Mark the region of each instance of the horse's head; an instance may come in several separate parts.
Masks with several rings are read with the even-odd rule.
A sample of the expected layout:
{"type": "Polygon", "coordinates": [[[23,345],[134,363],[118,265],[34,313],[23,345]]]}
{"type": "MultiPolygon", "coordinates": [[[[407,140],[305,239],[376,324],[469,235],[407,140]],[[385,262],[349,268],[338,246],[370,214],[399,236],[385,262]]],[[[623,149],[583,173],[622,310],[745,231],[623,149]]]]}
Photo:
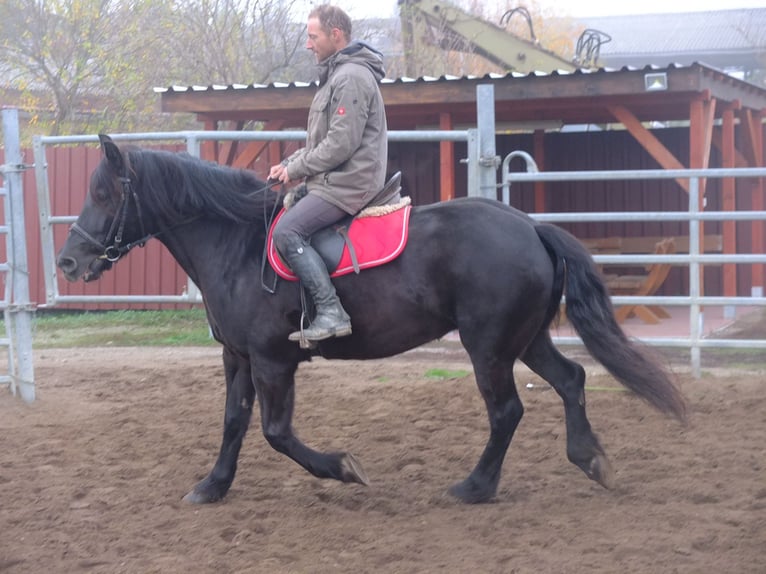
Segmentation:
{"type": "Polygon", "coordinates": [[[127,156],[107,135],[98,135],[104,156],[90,177],[89,190],[83,208],[77,220],[72,226],[66,241],[57,258],[57,264],[69,281],[75,281],[82,277],[86,282],[97,279],[135,245],[142,244],[147,238],[144,231],[140,204],[133,188],[132,174],[127,156]]]}

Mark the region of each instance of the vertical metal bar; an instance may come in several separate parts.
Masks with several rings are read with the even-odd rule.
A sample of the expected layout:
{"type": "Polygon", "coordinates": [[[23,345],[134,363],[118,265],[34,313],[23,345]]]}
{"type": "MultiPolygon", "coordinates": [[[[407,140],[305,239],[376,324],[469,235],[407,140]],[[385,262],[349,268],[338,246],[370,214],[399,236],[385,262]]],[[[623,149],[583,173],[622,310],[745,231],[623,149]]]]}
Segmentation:
{"type": "Polygon", "coordinates": [[[13,300],[10,309],[14,316],[12,337],[16,342],[18,366],[18,387],[23,401],[32,402],[35,398],[34,374],[32,350],[32,315],[29,297],[29,278],[24,211],[24,197],[21,172],[23,162],[20,145],[18,114],[17,109],[3,109],[2,114],[6,165],[16,166],[6,176],[11,211],[10,218],[10,234],[13,256],[12,278],[13,282],[13,300]]]}
{"type": "MultiPolygon", "coordinates": [[[[16,359],[14,349],[14,341],[11,335],[14,331],[14,319],[10,310],[10,306],[13,292],[11,275],[13,271],[13,257],[10,240],[12,231],[9,227],[5,234],[6,256],[6,267],[5,286],[3,292],[3,299],[2,303],[3,311],[3,317],[7,342],[7,354],[8,378],[12,395],[16,396],[18,391],[16,383],[16,359]]],[[[0,189],[2,193],[4,214],[7,220],[10,216],[11,210],[8,190],[5,186],[0,189]]]]}
{"type": "Polygon", "coordinates": [[[701,291],[700,278],[700,263],[694,261],[694,257],[700,255],[700,221],[698,217],[700,209],[699,200],[700,186],[699,177],[692,177],[689,183],[689,254],[692,259],[689,265],[689,286],[691,303],[690,308],[690,349],[692,374],[696,378],[701,377],[701,352],[700,341],[703,328],[704,315],[701,310],[699,299],[701,291]]]}
{"type": "Polygon", "coordinates": [[[201,152],[200,143],[199,139],[193,136],[188,136],[186,141],[187,147],[187,152],[194,157],[200,158],[201,152]]]}
{"type": "Polygon", "coordinates": [[[45,288],[46,305],[51,306],[55,304],[58,294],[57,272],[55,261],[55,249],[53,228],[49,220],[51,213],[51,208],[46,149],[39,136],[33,136],[33,147],[35,167],[34,166],[38,202],[43,271],[45,288]]]}
{"type": "MultiPolygon", "coordinates": [[[[191,302],[202,302],[202,294],[197,286],[187,274],[187,284],[184,296],[191,302]]],[[[187,152],[194,157],[200,158],[201,152],[200,140],[190,135],[187,139],[187,152]]]]}
{"type": "Polygon", "coordinates": [[[510,178],[511,174],[510,167],[510,162],[517,157],[524,159],[526,166],[526,171],[529,173],[538,173],[538,167],[533,157],[528,153],[520,150],[516,150],[508,154],[503,160],[501,169],[502,187],[502,202],[510,206],[510,178]]]}
{"type": "Polygon", "coordinates": [[[493,199],[497,199],[497,178],[496,174],[499,162],[496,153],[495,107],[494,84],[479,84],[477,88],[477,123],[479,134],[480,155],[479,160],[479,192],[481,196],[493,199]]]}
{"type": "Polygon", "coordinates": [[[479,177],[479,159],[480,155],[479,146],[479,137],[478,130],[474,129],[467,130],[468,135],[467,140],[467,175],[468,179],[467,186],[467,193],[469,197],[477,197],[481,195],[479,177]]]}

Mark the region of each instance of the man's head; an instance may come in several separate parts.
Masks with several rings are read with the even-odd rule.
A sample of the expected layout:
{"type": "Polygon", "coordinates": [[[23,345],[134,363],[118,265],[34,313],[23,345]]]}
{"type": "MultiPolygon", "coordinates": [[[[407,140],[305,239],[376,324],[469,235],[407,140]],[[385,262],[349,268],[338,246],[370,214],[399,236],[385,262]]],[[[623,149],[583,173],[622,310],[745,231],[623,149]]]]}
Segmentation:
{"type": "Polygon", "coordinates": [[[351,21],[348,15],[341,9],[335,6],[325,4],[316,7],[309,14],[307,29],[308,37],[306,47],[316,55],[317,62],[321,62],[346,47],[350,43],[352,28],[351,21]]]}

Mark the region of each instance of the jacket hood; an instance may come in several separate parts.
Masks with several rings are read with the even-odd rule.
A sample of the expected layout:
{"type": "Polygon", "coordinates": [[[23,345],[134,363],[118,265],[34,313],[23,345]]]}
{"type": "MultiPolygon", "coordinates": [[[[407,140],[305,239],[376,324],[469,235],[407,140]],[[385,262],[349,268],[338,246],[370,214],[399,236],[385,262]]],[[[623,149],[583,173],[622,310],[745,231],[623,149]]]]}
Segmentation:
{"type": "Polygon", "coordinates": [[[385,76],[385,71],[383,63],[383,57],[381,53],[371,46],[361,41],[352,41],[348,46],[319,64],[320,85],[325,82],[331,70],[344,63],[350,62],[366,66],[371,72],[379,83],[385,76]]]}

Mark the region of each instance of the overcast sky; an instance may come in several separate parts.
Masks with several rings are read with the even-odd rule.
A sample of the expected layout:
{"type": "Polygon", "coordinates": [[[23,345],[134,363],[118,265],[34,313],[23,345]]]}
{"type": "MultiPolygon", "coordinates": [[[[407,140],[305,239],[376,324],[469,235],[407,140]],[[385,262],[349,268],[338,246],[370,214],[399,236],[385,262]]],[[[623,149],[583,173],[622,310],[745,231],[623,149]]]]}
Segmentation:
{"type": "MultiPolygon", "coordinates": [[[[724,9],[747,8],[766,8],[766,0],[730,0],[726,2],[719,0],[622,0],[618,1],[610,0],[540,0],[540,4],[549,7],[562,16],[596,16],[677,12],[702,11],[712,11],[724,9]]],[[[397,14],[397,0],[330,0],[348,11],[352,18],[357,19],[373,17],[389,17],[397,14]]],[[[525,5],[523,1],[514,2],[512,6],[525,5]]]]}

